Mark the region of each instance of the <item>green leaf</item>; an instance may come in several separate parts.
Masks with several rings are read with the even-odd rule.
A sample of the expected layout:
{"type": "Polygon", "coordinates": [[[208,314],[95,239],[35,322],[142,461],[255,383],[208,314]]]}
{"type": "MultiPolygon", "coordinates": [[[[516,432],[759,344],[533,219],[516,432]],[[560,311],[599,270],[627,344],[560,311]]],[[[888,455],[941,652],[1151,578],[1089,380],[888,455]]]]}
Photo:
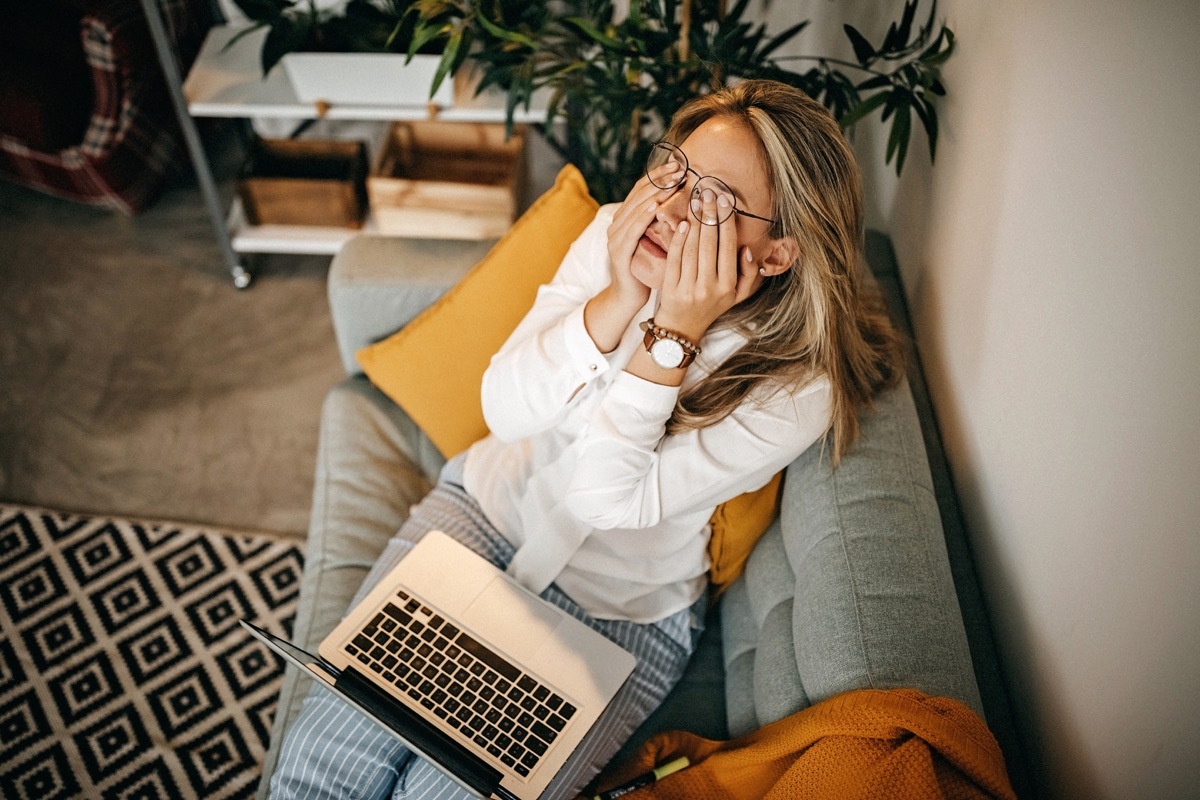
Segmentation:
{"type": "Polygon", "coordinates": [[[222,49],[222,52],[230,49],[239,41],[246,36],[267,26],[267,22],[258,22],[239,31],[232,37],[226,43],[222,49]]]}
{"type": "Polygon", "coordinates": [[[568,17],[563,19],[563,22],[574,26],[589,37],[598,43],[606,47],[613,49],[621,49],[623,46],[621,42],[604,33],[584,19],[579,17],[568,17]]]}
{"type": "Polygon", "coordinates": [[[902,169],[911,135],[911,121],[910,106],[905,103],[897,107],[888,142],[885,163],[890,163],[894,155],[896,159],[896,170],[898,176],[902,169]]]}
{"type": "Polygon", "coordinates": [[[889,93],[885,92],[881,92],[861,101],[840,118],[839,123],[843,129],[849,128],[860,120],[864,118],[878,108],[888,99],[889,93]]]}
{"type": "Polygon", "coordinates": [[[908,42],[910,37],[917,4],[917,0],[906,0],[900,23],[896,29],[897,49],[905,46],[908,42]]]}
{"type": "Polygon", "coordinates": [[[931,163],[935,161],[937,140],[939,131],[936,110],[931,104],[923,100],[918,100],[913,107],[921,122],[926,133],[931,163]]]}
{"type": "Polygon", "coordinates": [[[845,24],[843,28],[853,47],[857,60],[863,65],[868,65],[876,58],[877,54],[872,45],[867,41],[865,37],[849,24],[845,24]]]}
{"type": "Polygon", "coordinates": [[[306,24],[297,22],[286,17],[282,17],[271,26],[264,40],[261,55],[261,61],[264,77],[274,67],[285,54],[302,49],[311,32],[311,27],[306,24]]]}
{"type": "Polygon", "coordinates": [[[949,59],[955,50],[956,42],[953,30],[944,27],[932,46],[921,54],[919,61],[928,67],[939,66],[949,59]],[[938,48],[944,45],[944,49],[939,51],[938,48]]]}
{"type": "Polygon", "coordinates": [[[530,37],[504,28],[487,18],[486,14],[479,12],[474,16],[486,31],[493,36],[503,41],[519,44],[534,50],[538,49],[538,43],[530,37]]]}
{"type": "Polygon", "coordinates": [[[858,91],[866,91],[893,85],[893,79],[887,75],[878,75],[863,82],[857,85],[858,91]]]}
{"type": "Polygon", "coordinates": [[[461,28],[454,31],[447,41],[440,60],[437,71],[435,73],[430,91],[431,98],[435,95],[444,79],[450,71],[452,65],[455,60],[463,38],[463,31],[461,28]]]}
{"type": "Polygon", "coordinates": [[[779,47],[793,38],[805,28],[809,25],[810,20],[803,20],[771,38],[763,48],[757,52],[757,57],[764,60],[779,47]]]}

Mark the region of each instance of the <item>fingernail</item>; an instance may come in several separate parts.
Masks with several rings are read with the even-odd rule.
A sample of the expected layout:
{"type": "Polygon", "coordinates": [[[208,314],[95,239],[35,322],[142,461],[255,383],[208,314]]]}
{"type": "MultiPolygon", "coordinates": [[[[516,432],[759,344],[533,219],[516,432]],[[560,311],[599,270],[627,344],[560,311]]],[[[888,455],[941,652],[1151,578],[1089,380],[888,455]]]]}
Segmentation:
{"type": "Polygon", "coordinates": [[[686,233],[690,227],[688,221],[681,221],[678,227],[678,232],[682,234],[686,233]]]}
{"type": "Polygon", "coordinates": [[[654,211],[658,206],[658,202],[651,200],[645,207],[645,211],[654,211]]]}
{"type": "Polygon", "coordinates": [[[751,263],[753,259],[752,254],[748,246],[744,251],[744,259],[747,263],[751,263]]]}
{"type": "Polygon", "coordinates": [[[719,195],[717,202],[718,206],[725,208],[729,207],[730,204],[729,199],[726,195],[719,195]]]}
{"type": "Polygon", "coordinates": [[[693,198],[691,201],[691,209],[696,212],[699,212],[701,208],[701,204],[699,199],[693,198]]]}

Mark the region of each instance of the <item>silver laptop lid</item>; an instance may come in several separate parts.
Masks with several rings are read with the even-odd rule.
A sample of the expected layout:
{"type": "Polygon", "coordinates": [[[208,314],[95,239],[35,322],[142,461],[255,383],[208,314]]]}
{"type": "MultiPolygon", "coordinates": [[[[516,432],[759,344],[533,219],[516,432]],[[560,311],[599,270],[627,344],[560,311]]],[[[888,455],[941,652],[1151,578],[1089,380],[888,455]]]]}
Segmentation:
{"type": "Polygon", "coordinates": [[[320,656],[340,673],[352,672],[504,775],[503,786],[520,798],[536,798],[543,792],[635,667],[633,656],[583,623],[531,593],[477,554],[443,533],[429,532],[320,645],[320,656]],[[415,666],[390,667],[402,653],[410,656],[404,665],[413,665],[413,648],[423,648],[415,666]],[[460,703],[465,696],[482,718],[469,719],[460,703]],[[433,666],[428,646],[436,644],[443,660],[433,666]],[[488,689],[475,685],[485,678],[495,679],[488,689]]]}

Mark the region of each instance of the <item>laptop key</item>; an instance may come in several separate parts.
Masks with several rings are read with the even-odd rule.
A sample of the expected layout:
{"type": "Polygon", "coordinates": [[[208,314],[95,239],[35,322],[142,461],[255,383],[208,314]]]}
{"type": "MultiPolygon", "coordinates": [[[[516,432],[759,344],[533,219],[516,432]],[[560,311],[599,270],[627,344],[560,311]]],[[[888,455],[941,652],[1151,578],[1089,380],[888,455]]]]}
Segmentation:
{"type": "Polygon", "coordinates": [[[460,633],[456,640],[459,645],[491,668],[511,681],[516,679],[520,672],[517,668],[483,644],[464,633],[460,633]]]}
{"type": "Polygon", "coordinates": [[[532,726],[532,732],[540,739],[545,742],[552,742],[557,736],[557,732],[542,723],[538,722],[532,726]]]}

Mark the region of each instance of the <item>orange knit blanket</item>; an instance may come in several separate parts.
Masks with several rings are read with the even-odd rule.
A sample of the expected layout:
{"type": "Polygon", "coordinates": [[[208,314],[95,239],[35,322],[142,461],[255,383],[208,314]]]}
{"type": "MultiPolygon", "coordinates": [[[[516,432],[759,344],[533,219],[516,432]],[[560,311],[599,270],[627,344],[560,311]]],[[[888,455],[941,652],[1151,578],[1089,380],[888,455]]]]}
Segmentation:
{"type": "Polygon", "coordinates": [[[997,742],[981,718],[964,704],[947,698],[934,698],[912,690],[860,690],[838,695],[737,739],[717,742],[681,732],[661,733],[647,742],[632,761],[603,774],[598,784],[603,788],[613,787],[679,756],[689,756],[692,766],[624,796],[621,800],[739,800],[816,798],[897,800],[939,798],[1015,798],[997,742]]]}

